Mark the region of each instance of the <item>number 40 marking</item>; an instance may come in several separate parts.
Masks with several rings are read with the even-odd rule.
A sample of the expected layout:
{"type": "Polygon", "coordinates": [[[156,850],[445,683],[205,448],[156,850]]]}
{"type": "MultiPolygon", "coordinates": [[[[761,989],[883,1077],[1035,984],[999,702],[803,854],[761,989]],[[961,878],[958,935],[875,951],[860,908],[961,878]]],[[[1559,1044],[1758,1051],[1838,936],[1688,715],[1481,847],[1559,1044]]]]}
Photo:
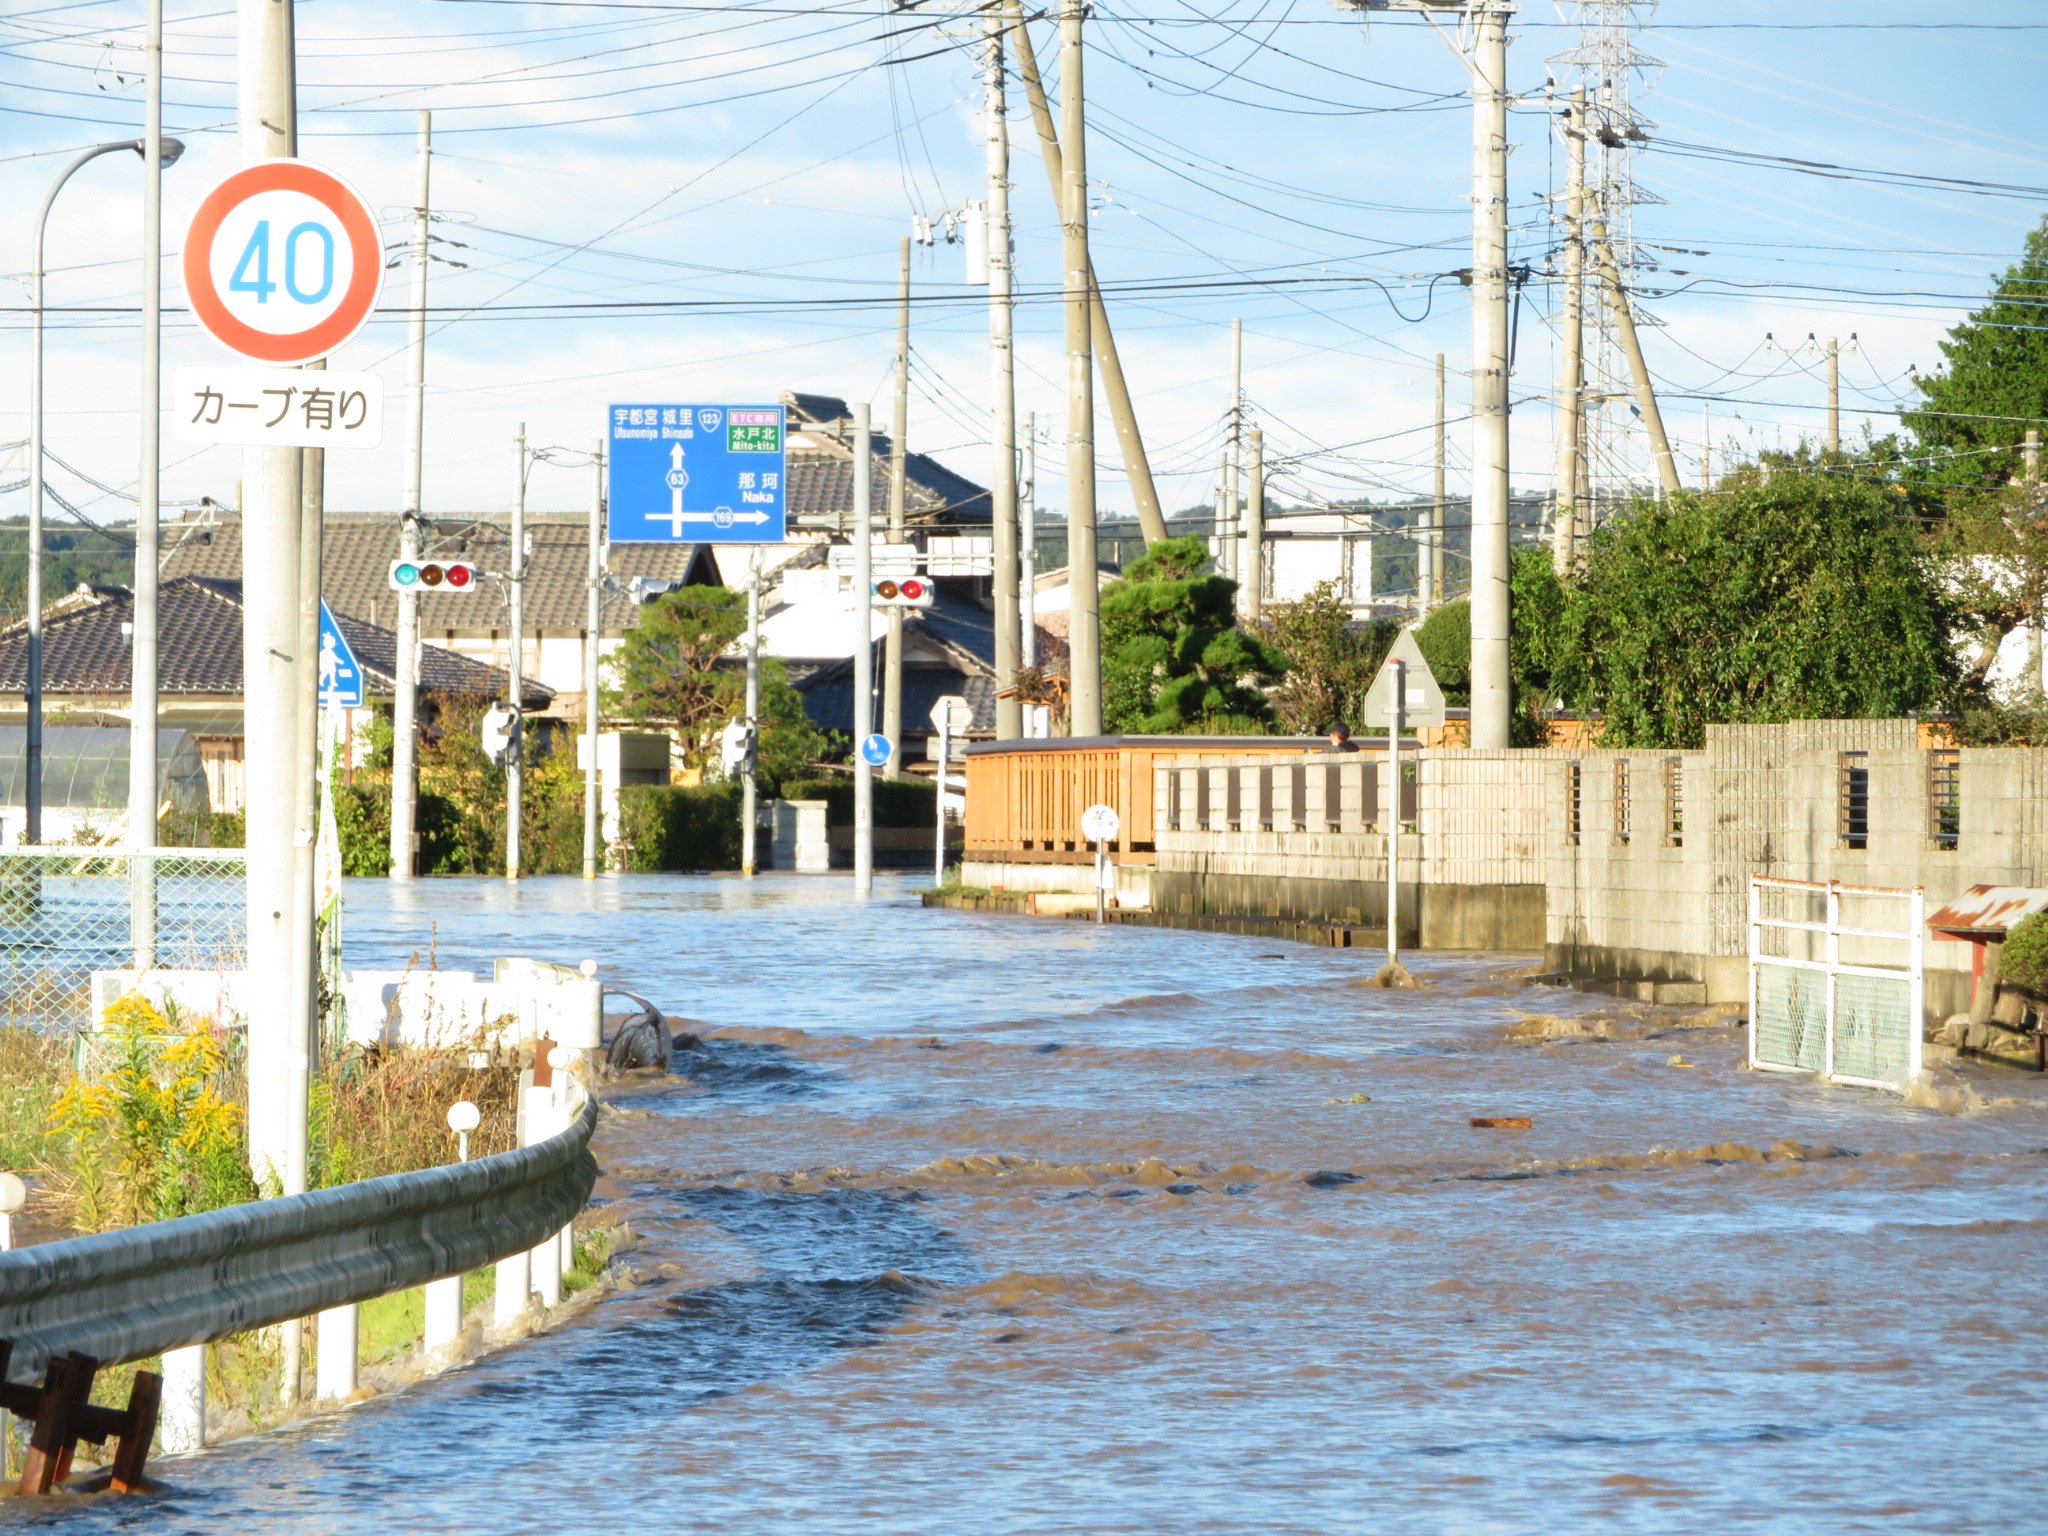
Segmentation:
{"type": "MultiPolygon", "coordinates": [[[[334,239],[330,230],[321,223],[306,221],[293,228],[284,238],[284,288],[290,299],[303,304],[316,304],[328,298],[334,282],[334,239]],[[297,255],[303,235],[317,236],[321,247],[321,277],[317,289],[303,291],[298,282],[297,255]]],[[[278,285],[270,279],[270,221],[266,219],[256,223],[249,240],[238,260],[228,285],[231,291],[254,293],[259,304],[266,303],[278,285]]]]}

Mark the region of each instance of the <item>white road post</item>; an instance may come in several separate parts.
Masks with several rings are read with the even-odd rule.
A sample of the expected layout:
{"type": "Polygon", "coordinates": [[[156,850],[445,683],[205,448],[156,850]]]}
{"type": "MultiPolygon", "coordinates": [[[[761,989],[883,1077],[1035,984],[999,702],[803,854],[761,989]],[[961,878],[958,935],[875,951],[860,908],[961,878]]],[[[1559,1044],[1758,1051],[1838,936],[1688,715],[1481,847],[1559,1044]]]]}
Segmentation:
{"type": "MultiPolygon", "coordinates": [[[[20,1177],[10,1172],[0,1172],[0,1254],[12,1248],[12,1217],[26,1202],[26,1187],[20,1177]]],[[[12,1426],[9,1412],[0,1406],[0,1482],[13,1476],[12,1453],[12,1426]]]]}
{"type": "Polygon", "coordinates": [[[935,810],[935,850],[934,877],[936,885],[944,885],[946,862],[946,797],[951,750],[951,714],[950,699],[941,699],[939,706],[939,759],[936,779],[935,810]]]}
{"type": "Polygon", "coordinates": [[[1095,908],[1094,921],[1099,925],[1106,922],[1106,907],[1105,880],[1107,856],[1107,844],[1105,839],[1097,839],[1095,843],[1094,876],[1094,886],[1095,908]]]}
{"type": "Polygon", "coordinates": [[[206,1445],[206,1392],[205,1345],[194,1345],[165,1352],[161,1359],[162,1390],[156,1441],[163,1452],[174,1454],[197,1451],[206,1445]]]}
{"type": "Polygon", "coordinates": [[[1401,780],[1400,741],[1405,709],[1405,663],[1396,658],[1389,663],[1394,674],[1393,705],[1388,717],[1388,783],[1385,814],[1387,941],[1388,965],[1399,964],[1398,918],[1399,914],[1399,861],[1398,846],[1401,833],[1401,780]]]}
{"type": "Polygon", "coordinates": [[[318,1400],[332,1402],[347,1401],[359,1386],[359,1314],[356,1304],[346,1304],[319,1312],[316,1319],[315,1395],[318,1400]]]}
{"type": "MultiPolygon", "coordinates": [[[[424,1345],[430,1352],[452,1344],[461,1336],[464,1275],[458,1274],[430,1282],[425,1288],[424,1309],[424,1345]]],[[[469,1137],[479,1124],[480,1114],[475,1103],[463,1099],[450,1107],[446,1117],[449,1128],[458,1137],[458,1163],[468,1161],[469,1137]]]]}
{"type": "Polygon", "coordinates": [[[741,831],[742,873],[750,879],[757,873],[757,773],[759,718],[761,556],[757,547],[751,550],[747,594],[747,645],[744,713],[747,733],[742,783],[741,831]]]}
{"type": "Polygon", "coordinates": [[[855,808],[854,837],[854,893],[865,898],[873,889],[873,770],[860,749],[872,728],[872,449],[869,405],[864,402],[853,404],[854,458],[854,547],[853,724],[855,808]]]}

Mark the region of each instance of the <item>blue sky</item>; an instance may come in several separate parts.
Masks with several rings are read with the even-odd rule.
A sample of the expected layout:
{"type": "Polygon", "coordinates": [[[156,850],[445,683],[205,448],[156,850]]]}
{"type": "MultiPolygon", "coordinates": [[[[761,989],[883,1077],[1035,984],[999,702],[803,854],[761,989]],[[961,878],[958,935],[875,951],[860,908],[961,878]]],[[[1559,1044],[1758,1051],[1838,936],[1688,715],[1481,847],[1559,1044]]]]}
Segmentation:
{"type": "MultiPolygon", "coordinates": [[[[435,231],[428,406],[427,509],[486,512],[509,504],[514,426],[539,443],[590,444],[608,399],[746,400],[793,387],[867,399],[887,422],[898,236],[984,190],[977,49],[970,26],[865,0],[705,5],[300,0],[301,154],[348,175],[403,240],[417,109],[435,112],[435,231]]],[[[1245,324],[1246,392],[1276,460],[1280,495],[1383,495],[1427,487],[1433,355],[1447,354],[1451,416],[1464,415],[1470,310],[1451,272],[1469,263],[1470,116],[1458,57],[1414,17],[1360,19],[1317,0],[1103,0],[1089,29],[1094,249],[1168,507],[1206,501],[1221,440],[1232,318],[1245,324]]],[[[1985,0],[1976,6],[1662,0],[1638,40],[1663,66],[1636,86],[1653,144],[1637,157],[1636,235],[1658,267],[1644,274],[1647,348],[1683,471],[1693,474],[1704,435],[1722,452],[1819,433],[1823,366],[1801,343],[1841,337],[1846,431],[1886,430],[1909,365],[1938,365],[1938,339],[2013,258],[2048,198],[1797,173],[1755,154],[2024,188],[2048,187],[2047,18],[2037,0],[1985,0]]],[[[18,214],[0,226],[0,443],[26,435],[28,218],[68,151],[140,128],[139,2],[25,3],[0,13],[0,198],[18,214]]],[[[51,316],[49,446],[110,491],[56,469],[51,484],[97,519],[124,518],[134,478],[140,191],[132,157],[96,161],[67,188],[52,219],[50,305],[112,311],[51,316]]],[[[200,191],[233,164],[234,13],[229,0],[169,0],[166,128],[192,147],[166,178],[166,368],[219,355],[184,317],[171,258],[200,191]]],[[[987,480],[987,311],[956,246],[918,250],[911,444],[987,480]]],[[[1541,272],[1556,239],[1547,203],[1564,164],[1543,100],[1548,77],[1569,89],[1576,6],[1527,0],[1511,34],[1513,255],[1541,272]]],[[[330,457],[329,506],[393,508],[402,492],[402,319],[376,319],[333,365],[383,371],[394,403],[382,449],[330,457]]],[[[1549,287],[1532,281],[1518,318],[1514,484],[1547,487],[1555,364],[1549,287]]],[[[1062,505],[1059,307],[1040,298],[1019,307],[1019,409],[1039,414],[1041,505],[1062,505]]],[[[1019,88],[1012,119],[1018,285],[1043,296],[1059,283],[1058,229],[1019,88]]],[[[239,452],[180,445],[165,433],[165,500],[234,499],[239,452]]],[[[535,472],[534,506],[587,505],[586,476],[565,468],[535,472]]],[[[1104,427],[1103,506],[1130,504],[1104,427]]],[[[1453,493],[1466,463],[1463,423],[1450,429],[1453,493]]],[[[1033,29],[1047,71],[1057,63],[1050,24],[1033,29]]]]}

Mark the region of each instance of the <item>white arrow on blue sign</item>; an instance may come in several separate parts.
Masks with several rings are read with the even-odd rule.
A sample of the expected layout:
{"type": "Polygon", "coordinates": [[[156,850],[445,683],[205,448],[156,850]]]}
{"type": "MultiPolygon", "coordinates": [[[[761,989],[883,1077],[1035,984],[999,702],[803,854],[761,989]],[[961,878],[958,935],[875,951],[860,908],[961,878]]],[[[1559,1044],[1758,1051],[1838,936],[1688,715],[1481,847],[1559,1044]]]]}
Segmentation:
{"type": "Polygon", "coordinates": [[[323,708],[360,708],[364,702],[364,685],[362,667],[323,598],[320,607],[319,701],[323,708]]]}
{"type": "Polygon", "coordinates": [[[887,764],[891,750],[891,743],[888,737],[878,732],[865,738],[860,747],[861,757],[871,766],[881,767],[887,764]]]}
{"type": "Polygon", "coordinates": [[[614,543],[701,542],[719,544],[779,543],[785,539],[787,474],[785,409],[780,405],[667,405],[613,405],[608,416],[608,539],[614,543]]]}

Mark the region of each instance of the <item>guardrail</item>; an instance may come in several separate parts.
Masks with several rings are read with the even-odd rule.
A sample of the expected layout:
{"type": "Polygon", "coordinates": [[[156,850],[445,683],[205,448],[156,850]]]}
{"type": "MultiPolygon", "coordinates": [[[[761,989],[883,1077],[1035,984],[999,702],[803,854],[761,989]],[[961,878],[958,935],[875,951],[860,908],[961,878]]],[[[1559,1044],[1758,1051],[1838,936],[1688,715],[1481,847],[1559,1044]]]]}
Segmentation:
{"type": "MultiPolygon", "coordinates": [[[[589,1145],[598,1109],[588,1098],[566,1130],[532,1145],[491,1157],[0,1253],[0,1340],[12,1344],[0,1357],[0,1388],[45,1374],[44,1397],[60,1417],[72,1412],[71,1394],[56,1389],[68,1371],[90,1383],[91,1370],[151,1357],[452,1277],[540,1246],[569,1224],[590,1196],[597,1170],[589,1145]]],[[[21,1386],[0,1393],[19,1402],[21,1386]]],[[[68,1469],[69,1445],[58,1459],[68,1469]]],[[[48,1437],[38,1417],[38,1440],[48,1437]]]]}

